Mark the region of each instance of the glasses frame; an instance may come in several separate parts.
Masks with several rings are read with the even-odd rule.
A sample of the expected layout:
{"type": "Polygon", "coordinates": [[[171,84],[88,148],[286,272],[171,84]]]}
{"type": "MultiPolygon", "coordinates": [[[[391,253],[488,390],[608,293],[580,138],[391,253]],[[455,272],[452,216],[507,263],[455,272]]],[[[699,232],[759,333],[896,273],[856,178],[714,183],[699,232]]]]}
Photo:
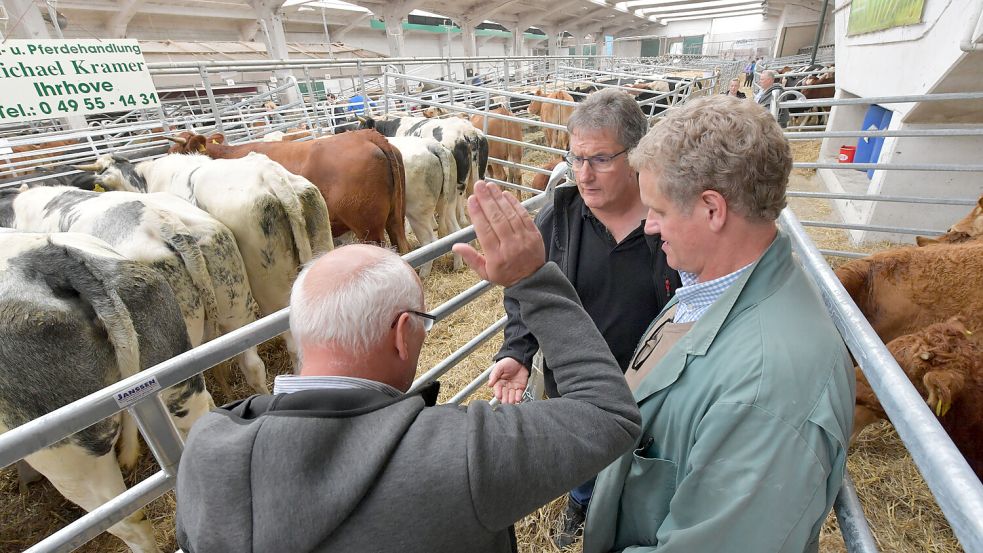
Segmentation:
{"type": "Polygon", "coordinates": [[[425,332],[429,332],[433,327],[437,319],[437,317],[428,313],[412,310],[403,310],[398,313],[392,323],[390,328],[395,328],[400,316],[405,313],[412,314],[421,317],[424,321],[424,328],[425,332]]]}
{"type": "Polygon", "coordinates": [[[645,341],[639,349],[632,362],[631,369],[637,371],[641,368],[656,349],[662,338],[662,331],[665,325],[673,321],[673,317],[667,317],[656,327],[650,338],[645,341]]]}
{"type": "Polygon", "coordinates": [[[628,147],[615,154],[609,155],[599,155],[583,157],[574,155],[569,150],[564,156],[565,161],[570,165],[571,169],[575,171],[583,169],[585,161],[595,172],[608,172],[611,168],[606,165],[601,165],[604,169],[599,169],[595,163],[601,163],[600,159],[607,160],[602,163],[611,163],[614,159],[628,151],[628,147]],[[579,168],[575,165],[579,163],[579,168]]]}

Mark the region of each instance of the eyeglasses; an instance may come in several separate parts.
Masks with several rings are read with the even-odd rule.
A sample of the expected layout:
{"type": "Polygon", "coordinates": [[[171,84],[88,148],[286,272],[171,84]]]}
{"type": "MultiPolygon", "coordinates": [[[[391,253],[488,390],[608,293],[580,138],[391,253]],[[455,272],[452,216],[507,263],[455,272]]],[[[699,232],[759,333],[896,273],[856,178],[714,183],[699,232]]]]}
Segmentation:
{"type": "Polygon", "coordinates": [[[391,325],[391,328],[395,328],[400,316],[404,313],[412,314],[423,318],[423,323],[425,332],[429,332],[432,328],[437,318],[433,315],[426,313],[413,310],[404,310],[397,314],[391,325]]]}
{"type": "Polygon", "coordinates": [[[627,148],[613,155],[600,155],[584,157],[574,155],[570,152],[565,153],[565,158],[568,163],[574,170],[580,170],[586,161],[595,172],[608,172],[614,169],[614,159],[619,156],[627,152],[627,148]]]}
{"type": "Polygon", "coordinates": [[[637,371],[641,368],[655,350],[661,340],[663,327],[668,323],[672,322],[672,318],[667,316],[656,328],[649,339],[645,341],[635,357],[630,369],[637,371]]]}

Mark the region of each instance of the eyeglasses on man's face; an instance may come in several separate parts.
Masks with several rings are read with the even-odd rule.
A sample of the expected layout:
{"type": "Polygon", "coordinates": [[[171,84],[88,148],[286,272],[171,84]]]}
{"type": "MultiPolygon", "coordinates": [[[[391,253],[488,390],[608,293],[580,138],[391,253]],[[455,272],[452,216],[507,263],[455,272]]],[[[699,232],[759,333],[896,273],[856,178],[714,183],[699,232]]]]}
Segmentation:
{"type": "Polygon", "coordinates": [[[418,316],[422,318],[425,332],[429,332],[432,328],[436,320],[436,316],[426,313],[413,310],[405,310],[398,313],[396,317],[391,324],[391,328],[395,328],[400,316],[405,313],[407,313],[418,316]]]}
{"type": "Polygon", "coordinates": [[[568,164],[575,170],[579,170],[584,167],[585,161],[596,172],[608,172],[613,170],[615,166],[614,161],[617,157],[627,152],[627,148],[619,152],[611,155],[598,155],[585,157],[573,155],[572,152],[566,152],[565,157],[568,164]]]}

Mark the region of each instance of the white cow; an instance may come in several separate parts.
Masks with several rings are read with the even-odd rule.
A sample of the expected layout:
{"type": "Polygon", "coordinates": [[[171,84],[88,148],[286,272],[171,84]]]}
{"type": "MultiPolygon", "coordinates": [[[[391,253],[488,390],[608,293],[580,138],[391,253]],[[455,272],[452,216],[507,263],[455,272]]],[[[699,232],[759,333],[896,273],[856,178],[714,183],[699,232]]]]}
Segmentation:
{"type": "MultiPolygon", "coordinates": [[[[262,154],[252,154],[242,159],[212,160],[206,156],[175,154],[134,164],[122,158],[105,155],[99,158],[94,166],[79,167],[83,169],[97,169],[96,183],[109,190],[126,190],[140,192],[170,192],[198,206],[227,226],[234,235],[244,262],[253,294],[264,316],[288,306],[290,289],[299,267],[311,259],[312,253],[330,250],[333,246],[326,204],[319,191],[307,180],[291,173],[262,154]]],[[[288,333],[284,333],[288,350],[295,354],[295,346],[288,333]]]]}
{"type": "MultiPolygon", "coordinates": [[[[456,165],[451,152],[440,143],[432,139],[408,136],[386,138],[389,142],[399,150],[402,156],[406,178],[406,217],[415,235],[422,245],[430,244],[438,237],[443,237],[460,229],[456,214],[458,195],[456,181],[456,165]],[[435,215],[438,220],[437,234],[434,233],[433,226],[435,215]]],[[[424,278],[428,276],[432,267],[432,261],[420,266],[420,277],[424,278]]],[[[455,270],[461,269],[461,260],[455,256],[455,270]]]]}
{"type": "MultiPolygon", "coordinates": [[[[177,302],[167,283],[152,269],[124,258],[94,237],[72,233],[55,234],[6,232],[0,234],[0,365],[0,434],[190,349],[190,344],[177,302]]],[[[120,467],[133,467],[140,453],[136,425],[128,414],[116,414],[24,459],[48,479],[63,496],[90,511],[126,490],[120,467]]],[[[200,416],[215,406],[200,374],[160,393],[183,435],[200,416]]],[[[136,553],[158,553],[152,527],[141,510],[108,529],[121,539],[136,553]]]]}

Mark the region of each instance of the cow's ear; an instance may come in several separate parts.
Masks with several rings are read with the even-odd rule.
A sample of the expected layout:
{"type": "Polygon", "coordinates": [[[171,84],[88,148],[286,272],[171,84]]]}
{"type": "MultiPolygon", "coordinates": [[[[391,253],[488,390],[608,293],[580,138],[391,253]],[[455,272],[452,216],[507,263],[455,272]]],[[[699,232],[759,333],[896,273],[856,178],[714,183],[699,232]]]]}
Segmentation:
{"type": "Polygon", "coordinates": [[[25,182],[19,187],[19,191],[22,192],[24,192],[28,190],[29,188],[27,183],[25,182]]]}
{"type": "Polygon", "coordinates": [[[919,356],[922,360],[927,361],[931,360],[934,356],[934,353],[930,351],[924,351],[919,354],[919,356]]]}
{"type": "Polygon", "coordinates": [[[920,236],[916,236],[916,244],[920,247],[926,246],[932,244],[937,244],[941,242],[938,239],[920,236]]]}

